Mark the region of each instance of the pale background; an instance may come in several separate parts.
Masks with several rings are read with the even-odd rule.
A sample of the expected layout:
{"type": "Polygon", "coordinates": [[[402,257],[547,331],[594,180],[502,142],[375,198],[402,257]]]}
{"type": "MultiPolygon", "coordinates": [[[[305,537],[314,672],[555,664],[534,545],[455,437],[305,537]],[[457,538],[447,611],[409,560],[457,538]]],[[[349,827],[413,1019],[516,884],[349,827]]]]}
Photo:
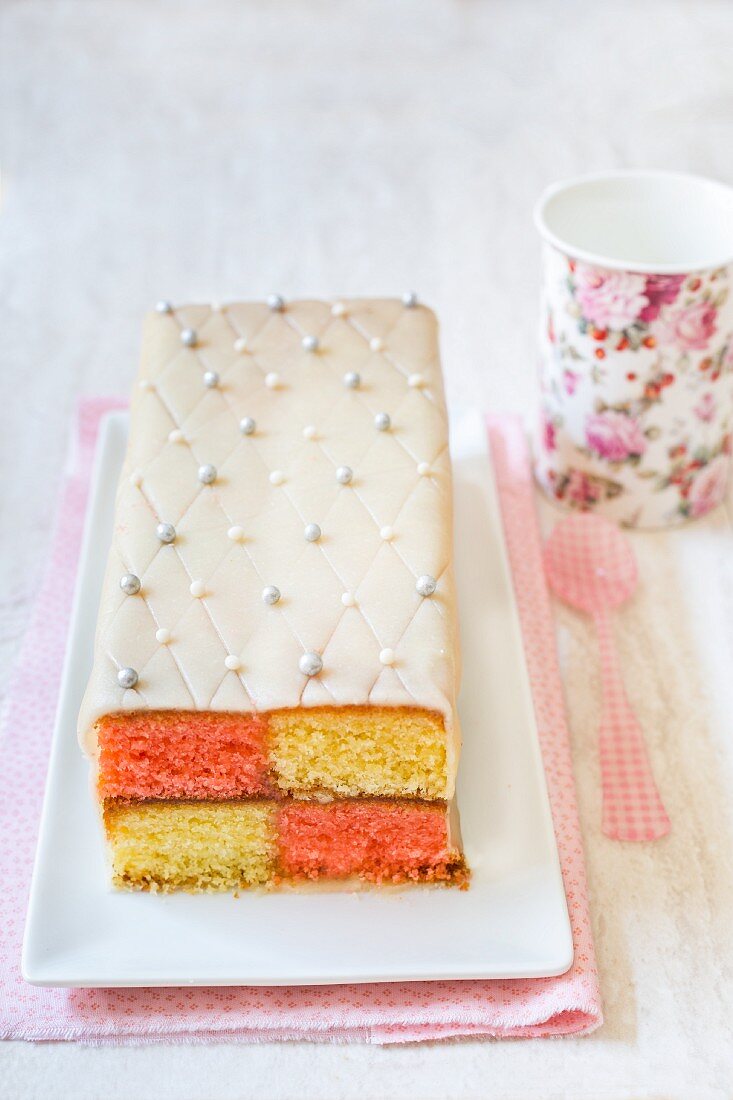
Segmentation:
{"type": "MultiPolygon", "coordinates": [[[[700,0],[576,2],[377,0],[362,3],[123,0],[5,0],[0,5],[0,272],[1,668],[7,674],[42,570],[74,402],[81,393],[126,393],[136,357],[141,313],[161,295],[178,301],[267,294],[392,294],[414,287],[441,315],[449,399],[525,411],[532,402],[538,251],[531,222],[532,201],[549,180],[583,171],[630,166],[684,168],[733,182],[733,4],[700,0]]],[[[595,1036],[577,1040],[498,1043],[472,1041],[395,1049],[305,1044],[87,1049],[79,1046],[9,1044],[0,1049],[0,1095],[9,1097],[314,1098],[366,1097],[719,1100],[733,1096],[733,850],[731,818],[733,678],[733,539],[721,514],[677,536],[637,538],[644,588],[618,628],[630,694],[644,722],[675,830],[668,842],[630,850],[601,838],[594,728],[598,718],[596,654],[586,624],[567,611],[558,616],[607,1023],[595,1036]]]]}

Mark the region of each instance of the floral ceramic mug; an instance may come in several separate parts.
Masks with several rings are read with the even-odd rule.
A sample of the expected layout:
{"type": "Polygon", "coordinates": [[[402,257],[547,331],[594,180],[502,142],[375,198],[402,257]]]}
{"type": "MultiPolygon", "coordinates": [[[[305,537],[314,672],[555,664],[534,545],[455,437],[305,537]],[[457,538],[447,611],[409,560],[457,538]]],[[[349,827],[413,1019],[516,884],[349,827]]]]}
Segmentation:
{"type": "Polygon", "coordinates": [[[544,241],[544,271],[540,356],[541,416],[535,439],[535,471],[540,484],[551,497],[574,508],[597,510],[617,522],[636,527],[662,527],[703,515],[723,500],[731,469],[733,401],[733,188],[698,177],[666,172],[622,172],[584,178],[548,188],[538,203],[534,218],[544,241]]]}

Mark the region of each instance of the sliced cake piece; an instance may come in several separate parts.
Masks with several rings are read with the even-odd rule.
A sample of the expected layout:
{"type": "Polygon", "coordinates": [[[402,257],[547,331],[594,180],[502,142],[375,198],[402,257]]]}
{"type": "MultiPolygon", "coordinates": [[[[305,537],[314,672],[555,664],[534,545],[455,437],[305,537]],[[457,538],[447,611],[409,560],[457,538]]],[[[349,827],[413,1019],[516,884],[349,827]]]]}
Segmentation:
{"type": "Polygon", "coordinates": [[[254,885],[360,879],[376,884],[423,882],[465,883],[466,875],[455,819],[444,803],[409,800],[347,799],[324,803],[288,799],[284,801],[153,801],[126,803],[106,800],[104,815],[114,885],[125,888],[167,891],[233,890],[254,885]]]}

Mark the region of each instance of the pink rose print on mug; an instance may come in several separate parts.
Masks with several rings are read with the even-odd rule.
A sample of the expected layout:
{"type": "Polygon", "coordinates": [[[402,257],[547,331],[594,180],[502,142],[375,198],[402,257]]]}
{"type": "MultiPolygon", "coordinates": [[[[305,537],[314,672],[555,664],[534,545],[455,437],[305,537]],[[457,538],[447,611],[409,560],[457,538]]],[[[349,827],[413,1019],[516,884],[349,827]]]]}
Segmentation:
{"type": "Polygon", "coordinates": [[[714,419],[716,410],[716,400],[711,392],[704,393],[693,410],[698,419],[706,423],[710,423],[714,419]]]}
{"type": "Polygon", "coordinates": [[[566,393],[572,396],[575,392],[579,379],[578,372],[568,369],[563,372],[563,384],[566,393]]]}
{"type": "Polygon", "coordinates": [[[600,502],[611,500],[620,493],[621,487],[618,482],[611,478],[591,475],[577,468],[572,468],[555,477],[550,471],[550,480],[552,484],[552,494],[556,499],[569,505],[573,508],[584,511],[590,510],[600,502]]]}
{"type": "Polygon", "coordinates": [[[575,296],[582,313],[583,318],[601,329],[607,328],[622,330],[634,322],[643,308],[649,304],[645,293],[646,277],[626,272],[608,271],[579,263],[575,267],[575,296]]]}
{"type": "Polygon", "coordinates": [[[676,494],[676,514],[681,518],[697,518],[705,514],[722,502],[726,491],[731,449],[731,436],[726,434],[713,448],[704,445],[692,446],[690,442],[680,442],[669,449],[670,468],[660,478],[654,489],[659,492],[672,491],[676,494]]]}
{"type": "Polygon", "coordinates": [[[718,318],[718,310],[708,301],[697,301],[688,306],[677,306],[661,310],[656,327],[656,337],[660,344],[676,345],[686,351],[703,351],[709,344],[715,332],[715,323],[718,318]]]}
{"type": "Polygon", "coordinates": [[[699,517],[705,514],[721,503],[725,494],[728,475],[728,460],[723,454],[719,454],[706,466],[702,468],[692,482],[689,495],[690,514],[694,517],[699,517]]]}
{"type": "Polygon", "coordinates": [[[542,428],[544,445],[547,451],[554,451],[556,447],[556,430],[552,421],[547,415],[543,413],[543,421],[542,428]]]}
{"type": "Polygon", "coordinates": [[[646,278],[644,293],[648,304],[640,311],[639,320],[648,323],[656,319],[662,306],[674,302],[686,278],[682,275],[651,275],[646,278]]]}
{"type": "Polygon", "coordinates": [[[567,308],[569,313],[577,317],[577,329],[580,336],[589,335],[594,342],[593,357],[602,361],[610,353],[656,347],[657,340],[650,323],[657,318],[662,305],[675,301],[680,288],[679,276],[646,276],[634,273],[607,270],[569,260],[567,286],[571,298],[567,308]]]}
{"type": "Polygon", "coordinates": [[[646,449],[647,442],[637,421],[623,413],[611,410],[588,416],[586,423],[586,440],[589,450],[611,463],[623,462],[630,459],[639,459],[646,449]]]}
{"type": "Polygon", "coordinates": [[[599,489],[584,472],[577,470],[571,470],[565,491],[567,499],[582,510],[595,503],[600,497],[599,489]]]}
{"type": "Polygon", "coordinates": [[[655,334],[659,343],[666,346],[677,346],[685,351],[706,349],[716,330],[717,310],[711,302],[702,300],[686,305],[677,305],[673,307],[667,307],[661,311],[655,329],[655,334]]]}

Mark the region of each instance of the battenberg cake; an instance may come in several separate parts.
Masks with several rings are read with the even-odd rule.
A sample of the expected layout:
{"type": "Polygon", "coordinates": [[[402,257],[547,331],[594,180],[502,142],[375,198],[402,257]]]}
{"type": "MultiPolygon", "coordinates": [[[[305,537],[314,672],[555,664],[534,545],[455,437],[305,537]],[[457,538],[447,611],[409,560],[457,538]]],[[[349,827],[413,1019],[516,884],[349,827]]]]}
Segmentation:
{"type": "Polygon", "coordinates": [[[452,557],[452,494],[447,425],[434,314],[408,295],[402,300],[299,301],[177,307],[163,301],[145,320],[141,368],[132,399],[129,444],[117,493],[115,529],[101,598],[93,668],[79,717],[79,739],[91,760],[115,886],[128,888],[203,890],[319,879],[461,882],[467,878],[456,821],[454,797],[460,740],[456,711],[458,644],[452,557]]]}

